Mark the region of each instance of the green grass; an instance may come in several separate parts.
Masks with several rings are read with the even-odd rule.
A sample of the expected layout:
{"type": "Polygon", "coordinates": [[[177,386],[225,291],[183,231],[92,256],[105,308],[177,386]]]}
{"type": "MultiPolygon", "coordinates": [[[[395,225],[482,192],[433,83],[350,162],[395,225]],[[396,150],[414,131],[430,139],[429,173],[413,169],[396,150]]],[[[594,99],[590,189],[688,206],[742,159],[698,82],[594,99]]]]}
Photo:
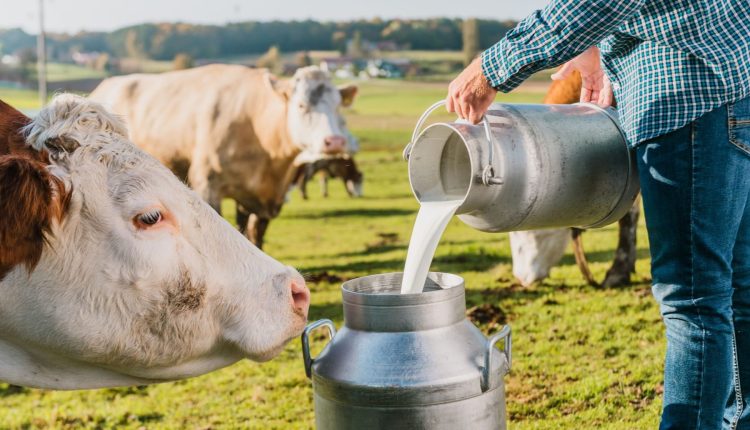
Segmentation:
{"type": "MultiPolygon", "coordinates": [[[[514,331],[514,370],[505,378],[510,429],[618,429],[655,428],[658,421],[664,336],[658,310],[649,292],[647,240],[642,225],[639,231],[639,255],[635,286],[604,290],[586,286],[569,252],[547,281],[527,289],[514,284],[507,235],[479,233],[453,219],[439,247],[432,269],[460,274],[466,279],[468,304],[490,303],[499,306],[514,331]]],[[[357,159],[365,174],[365,198],[349,199],[340,184],[331,184],[331,198],[322,199],[316,184],[310,183],[310,201],[304,201],[296,194],[268,230],[267,253],[311,276],[326,273],[345,279],[366,275],[401,270],[417,205],[409,190],[406,166],[400,155],[415,120],[426,106],[443,96],[446,85],[372,81],[361,84],[361,96],[348,116],[350,125],[364,146],[357,159]]],[[[69,392],[34,390],[15,391],[0,383],[0,428],[113,429],[211,429],[312,429],[314,420],[310,384],[304,374],[299,343],[295,340],[276,360],[262,365],[245,361],[218,372],[191,380],[140,388],[69,392]]],[[[339,283],[311,282],[312,300],[310,319],[331,318],[340,325],[342,317],[339,283]]],[[[608,267],[617,238],[614,226],[586,233],[584,239],[595,276],[601,278],[608,267]]],[[[502,96],[500,101],[539,102],[541,94],[533,92],[502,96]]],[[[487,334],[498,327],[480,325],[487,334]]]]}
{"type": "Polygon", "coordinates": [[[47,79],[51,82],[82,79],[97,78],[105,78],[107,73],[90,68],[79,66],[74,64],[50,63],[47,66],[47,79]]]}

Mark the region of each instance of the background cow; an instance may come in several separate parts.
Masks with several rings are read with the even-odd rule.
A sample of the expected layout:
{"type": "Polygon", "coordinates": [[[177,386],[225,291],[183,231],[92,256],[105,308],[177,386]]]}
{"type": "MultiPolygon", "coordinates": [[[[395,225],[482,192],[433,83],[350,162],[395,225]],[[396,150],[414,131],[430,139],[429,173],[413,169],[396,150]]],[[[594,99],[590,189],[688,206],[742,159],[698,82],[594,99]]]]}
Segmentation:
{"type": "Polygon", "coordinates": [[[188,70],[152,75],[141,74],[107,79],[91,94],[90,98],[104,103],[124,117],[131,128],[131,139],[183,178],[218,212],[222,198],[233,198],[238,202],[237,220],[241,230],[258,246],[262,246],[265,232],[270,220],[279,214],[293,175],[293,161],[303,152],[310,160],[347,151],[347,133],[340,118],[339,107],[351,105],[357,90],[353,85],[340,89],[334,87],[328,74],[313,66],[299,69],[291,80],[276,80],[269,72],[235,65],[211,65],[188,70]]]}
{"type": "Polygon", "coordinates": [[[361,197],[363,194],[363,188],[364,174],[358,169],[353,157],[348,155],[343,157],[324,158],[308,163],[303,164],[297,167],[292,181],[292,186],[298,187],[303,198],[308,200],[307,187],[307,182],[314,177],[315,173],[320,173],[320,186],[323,197],[328,197],[328,180],[331,178],[338,178],[342,180],[349,197],[361,197]]]}
{"type": "Polygon", "coordinates": [[[259,361],[273,358],[289,339],[298,336],[305,323],[310,295],[300,275],[257,249],[157,161],[128,142],[124,125],[98,104],[76,96],[63,95],[57,97],[32,121],[0,101],[0,334],[0,380],[19,385],[60,389],[76,389],[151,383],[199,375],[230,364],[245,357],[259,361]],[[19,133],[25,125],[25,138],[19,133]]]}
{"type": "MultiPolygon", "coordinates": [[[[510,237],[513,265],[513,274],[522,285],[529,285],[548,277],[551,269],[559,263],[571,238],[573,239],[574,255],[581,273],[590,285],[599,285],[592,275],[584,252],[582,240],[582,230],[565,228],[516,232],[510,233],[510,237]]],[[[636,234],[638,221],[640,214],[640,200],[636,200],[634,206],[619,222],[619,235],[618,244],[612,264],[601,284],[603,286],[615,286],[629,283],[631,274],[635,272],[636,250],[636,234]]],[[[565,79],[553,81],[543,102],[547,104],[571,104],[580,101],[581,79],[579,72],[575,72],[565,79]]]]}

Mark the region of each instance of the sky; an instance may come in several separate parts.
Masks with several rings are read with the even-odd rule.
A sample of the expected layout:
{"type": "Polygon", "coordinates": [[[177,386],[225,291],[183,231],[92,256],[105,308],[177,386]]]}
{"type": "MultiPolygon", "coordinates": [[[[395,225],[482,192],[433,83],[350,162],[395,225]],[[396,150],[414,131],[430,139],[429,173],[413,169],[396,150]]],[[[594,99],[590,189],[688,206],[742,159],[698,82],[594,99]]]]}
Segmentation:
{"type": "MultiPolygon", "coordinates": [[[[43,0],[45,5],[45,26],[47,31],[62,32],[77,32],[83,30],[94,30],[107,31],[126,26],[146,22],[181,22],[213,24],[242,21],[294,20],[309,19],[335,21],[377,17],[386,18],[472,17],[490,19],[519,19],[536,9],[543,7],[549,0],[331,0],[124,0],[43,0]]],[[[20,27],[32,34],[38,31],[38,0],[0,0],[0,28],[20,27]]]]}

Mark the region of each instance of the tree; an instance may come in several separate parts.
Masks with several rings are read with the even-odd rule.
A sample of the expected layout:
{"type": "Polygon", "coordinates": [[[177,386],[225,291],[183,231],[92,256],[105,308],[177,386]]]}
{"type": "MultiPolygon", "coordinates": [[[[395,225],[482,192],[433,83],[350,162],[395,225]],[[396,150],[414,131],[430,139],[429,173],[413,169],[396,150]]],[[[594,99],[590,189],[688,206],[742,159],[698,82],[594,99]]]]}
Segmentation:
{"type": "Polygon", "coordinates": [[[145,50],[142,42],[137,39],[139,39],[136,30],[132,29],[126,33],[125,40],[125,50],[129,58],[143,58],[145,55],[145,50]]]}
{"type": "Polygon", "coordinates": [[[94,68],[99,71],[108,72],[110,71],[110,58],[109,54],[105,53],[101,53],[94,62],[94,68]]]}
{"type": "Polygon", "coordinates": [[[256,63],[256,66],[260,68],[266,68],[275,73],[280,73],[282,68],[281,55],[279,47],[275,45],[270,47],[268,51],[259,58],[256,63]]]}
{"type": "Polygon", "coordinates": [[[361,32],[359,31],[355,31],[349,46],[349,56],[355,59],[360,59],[366,56],[364,51],[361,32]]]}
{"type": "Polygon", "coordinates": [[[184,53],[178,53],[173,60],[173,70],[181,70],[188,69],[194,67],[194,62],[193,58],[189,55],[184,53]]]}
{"type": "Polygon", "coordinates": [[[464,63],[465,66],[469,65],[474,59],[479,51],[479,38],[478,23],[477,19],[471,18],[473,19],[467,19],[463,21],[462,30],[463,51],[464,63]]]}
{"type": "Polygon", "coordinates": [[[19,61],[20,79],[26,82],[31,81],[36,79],[36,68],[37,56],[36,51],[32,48],[22,48],[18,53],[19,61]]]}

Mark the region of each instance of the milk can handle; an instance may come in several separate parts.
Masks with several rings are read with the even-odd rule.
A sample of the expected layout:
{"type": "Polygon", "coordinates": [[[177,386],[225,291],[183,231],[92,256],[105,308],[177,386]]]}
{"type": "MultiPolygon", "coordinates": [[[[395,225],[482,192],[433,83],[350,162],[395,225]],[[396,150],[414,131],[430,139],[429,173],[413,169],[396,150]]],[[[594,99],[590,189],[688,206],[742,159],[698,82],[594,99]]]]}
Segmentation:
{"type": "MultiPolygon", "coordinates": [[[[482,181],[484,185],[498,185],[502,184],[502,179],[494,177],[494,140],[490,124],[486,115],[483,115],[482,122],[488,144],[488,153],[489,159],[488,163],[483,170],[482,177],[482,181]]],[[[406,146],[403,151],[403,158],[408,161],[411,150],[428,116],[440,107],[446,104],[446,100],[440,100],[429,107],[421,116],[418,120],[412,135],[411,140],[406,146]]]]}
{"type": "Polygon", "coordinates": [[[486,345],[484,361],[484,366],[482,370],[481,382],[481,386],[483,393],[490,388],[490,374],[492,367],[493,350],[495,350],[495,345],[500,339],[504,340],[504,353],[507,363],[506,373],[510,371],[512,359],[512,345],[511,330],[510,326],[506,325],[500,331],[489,338],[486,345]]]}
{"type": "Polygon", "coordinates": [[[311,379],[312,371],[312,365],[315,359],[311,357],[309,345],[309,333],[316,329],[324,326],[328,328],[329,336],[329,340],[333,338],[336,334],[336,329],[334,323],[328,319],[321,319],[306,326],[301,336],[302,348],[306,376],[311,379]]]}

